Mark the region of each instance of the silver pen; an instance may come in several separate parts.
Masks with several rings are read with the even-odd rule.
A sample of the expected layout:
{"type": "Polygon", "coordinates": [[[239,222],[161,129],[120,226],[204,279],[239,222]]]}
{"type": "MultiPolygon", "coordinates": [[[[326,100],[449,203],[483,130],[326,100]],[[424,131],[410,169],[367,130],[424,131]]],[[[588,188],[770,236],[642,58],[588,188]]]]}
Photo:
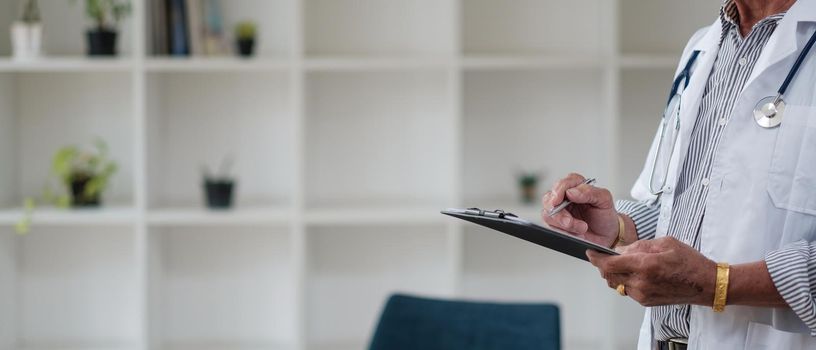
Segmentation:
{"type": "MultiPolygon", "coordinates": [[[[572,202],[566,199],[566,195],[565,193],[565,198],[563,202],[549,211],[549,216],[553,216],[558,213],[571,204],[572,204],[572,202]]],[[[590,178],[585,180],[580,184],[582,185],[584,184],[589,185],[593,184],[596,180],[595,178],[590,178]]]]}

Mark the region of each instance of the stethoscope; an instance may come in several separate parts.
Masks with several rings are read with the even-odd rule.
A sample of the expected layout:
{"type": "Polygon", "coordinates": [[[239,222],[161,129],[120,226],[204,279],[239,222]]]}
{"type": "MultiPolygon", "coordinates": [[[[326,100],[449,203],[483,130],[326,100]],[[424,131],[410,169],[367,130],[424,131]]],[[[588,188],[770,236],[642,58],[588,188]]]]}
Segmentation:
{"type": "Polygon", "coordinates": [[[783,97],[789,85],[796,74],[805,58],[816,40],[816,31],[806,44],[802,51],[797,58],[793,66],[787,75],[783,83],[778,90],[776,96],[769,96],[762,99],[758,102],[753,112],[755,121],[762,127],[767,128],[773,128],[779,126],[782,122],[786,105],[783,97]]]}
{"type": "MultiPolygon", "coordinates": [[[[666,181],[668,177],[668,170],[675,146],[680,127],[679,113],[683,92],[688,85],[691,77],[691,69],[700,54],[699,50],[693,51],[682,71],[678,75],[673,82],[666,109],[663,114],[659,132],[658,144],[652,160],[652,166],[649,183],[649,190],[652,195],[658,196],[666,191],[666,181]],[[664,147],[669,147],[668,158],[663,157],[664,147]],[[659,163],[661,163],[662,175],[657,173],[659,163]]],[[[784,117],[785,107],[784,95],[789,85],[798,72],[802,63],[816,41],[816,32],[814,32],[797,58],[775,96],[770,96],[760,99],[756,105],[753,112],[754,118],[759,126],[767,129],[774,128],[780,125],[784,117]]]]}

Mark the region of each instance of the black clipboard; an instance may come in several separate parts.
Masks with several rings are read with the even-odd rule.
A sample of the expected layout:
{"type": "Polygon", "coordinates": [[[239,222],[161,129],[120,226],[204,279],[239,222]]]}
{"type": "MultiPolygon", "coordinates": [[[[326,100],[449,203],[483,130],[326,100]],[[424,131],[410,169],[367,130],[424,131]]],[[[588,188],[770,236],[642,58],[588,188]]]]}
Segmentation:
{"type": "Polygon", "coordinates": [[[586,250],[591,249],[603,253],[613,255],[620,255],[616,251],[574,236],[562,230],[552,227],[539,225],[520,218],[514,214],[505,212],[501,210],[487,211],[476,208],[460,209],[451,208],[441,211],[441,213],[477,224],[527,241],[583,260],[588,261],[586,250]]]}

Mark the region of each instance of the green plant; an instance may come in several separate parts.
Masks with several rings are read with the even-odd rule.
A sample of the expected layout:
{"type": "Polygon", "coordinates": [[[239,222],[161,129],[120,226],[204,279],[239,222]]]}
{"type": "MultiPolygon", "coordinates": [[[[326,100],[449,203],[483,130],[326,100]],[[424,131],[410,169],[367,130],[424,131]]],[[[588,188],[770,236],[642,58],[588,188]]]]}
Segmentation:
{"type": "Polygon", "coordinates": [[[93,22],[95,27],[99,30],[110,29],[115,29],[120,21],[127,17],[131,12],[131,5],[129,0],[85,0],[85,8],[87,17],[93,22]]]}
{"type": "Polygon", "coordinates": [[[24,3],[23,10],[20,19],[21,22],[28,24],[35,24],[41,22],[41,18],[37,0],[26,0],[24,3]]]}
{"type": "Polygon", "coordinates": [[[254,39],[257,33],[257,25],[252,21],[242,21],[237,23],[235,27],[235,35],[237,39],[242,40],[250,39],[254,39]]]}
{"type": "MultiPolygon", "coordinates": [[[[76,146],[67,146],[60,149],[52,157],[50,178],[43,190],[40,202],[53,205],[62,208],[68,208],[74,202],[96,198],[106,189],[110,179],[117,170],[117,164],[109,158],[107,144],[101,140],[96,140],[93,149],[82,149],[76,146]],[[83,181],[82,193],[72,193],[72,185],[78,181],[83,181]],[[54,180],[60,185],[61,189],[56,191],[51,187],[54,180]]],[[[32,197],[27,197],[24,202],[24,215],[15,227],[18,233],[23,234],[30,232],[31,216],[38,202],[32,197]]]]}

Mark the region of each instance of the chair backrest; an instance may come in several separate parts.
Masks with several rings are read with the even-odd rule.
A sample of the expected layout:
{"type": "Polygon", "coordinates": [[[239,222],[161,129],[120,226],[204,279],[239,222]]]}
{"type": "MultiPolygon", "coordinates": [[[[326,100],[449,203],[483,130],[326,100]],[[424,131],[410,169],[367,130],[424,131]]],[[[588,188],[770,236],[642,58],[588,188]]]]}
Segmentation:
{"type": "Polygon", "coordinates": [[[429,299],[397,294],[390,297],[385,307],[368,350],[449,350],[453,349],[486,350],[510,349],[517,350],[560,350],[560,329],[559,310],[557,306],[549,304],[488,303],[429,299]]]}

